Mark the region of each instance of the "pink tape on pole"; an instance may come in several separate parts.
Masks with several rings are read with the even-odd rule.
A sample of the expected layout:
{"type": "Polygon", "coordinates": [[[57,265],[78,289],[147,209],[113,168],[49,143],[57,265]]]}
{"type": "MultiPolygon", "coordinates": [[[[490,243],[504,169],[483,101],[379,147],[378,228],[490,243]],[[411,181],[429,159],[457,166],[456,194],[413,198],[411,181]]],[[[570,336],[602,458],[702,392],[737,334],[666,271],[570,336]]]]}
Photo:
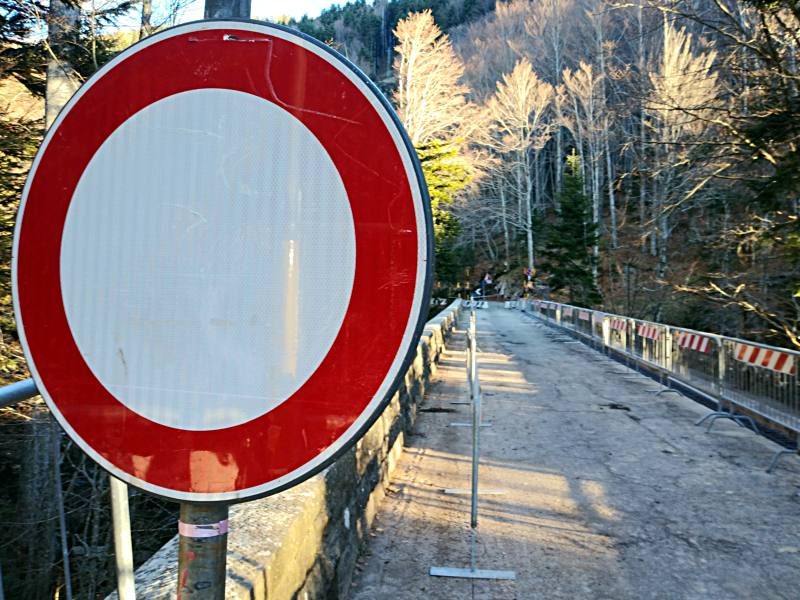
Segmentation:
{"type": "Polygon", "coordinates": [[[228,533],[229,529],[229,520],[226,519],[217,523],[205,524],[190,524],[179,521],[178,526],[180,536],[195,538],[207,538],[219,536],[228,533]]]}

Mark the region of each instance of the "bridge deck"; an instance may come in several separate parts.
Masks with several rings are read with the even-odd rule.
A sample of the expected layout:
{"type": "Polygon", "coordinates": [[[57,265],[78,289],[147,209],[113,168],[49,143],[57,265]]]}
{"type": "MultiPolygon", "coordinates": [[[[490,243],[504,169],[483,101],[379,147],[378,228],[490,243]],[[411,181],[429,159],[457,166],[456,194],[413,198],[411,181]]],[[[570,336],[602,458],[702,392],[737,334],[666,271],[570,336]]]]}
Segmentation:
{"type": "Polygon", "coordinates": [[[800,576],[800,461],[789,457],[772,475],[763,471],[777,446],[728,421],[719,421],[709,435],[692,423],[709,410],[676,394],[654,395],[660,386],[518,313],[494,305],[478,312],[479,368],[485,406],[482,438],[481,489],[488,491],[481,498],[475,567],[516,571],[516,582],[429,577],[430,566],[469,567],[469,496],[442,493],[447,488],[470,488],[471,429],[448,425],[469,420],[469,407],[456,404],[466,393],[462,334],[450,346],[412,438],[375,520],[369,546],[351,588],[351,600],[436,598],[661,599],[798,598],[800,576]]]}

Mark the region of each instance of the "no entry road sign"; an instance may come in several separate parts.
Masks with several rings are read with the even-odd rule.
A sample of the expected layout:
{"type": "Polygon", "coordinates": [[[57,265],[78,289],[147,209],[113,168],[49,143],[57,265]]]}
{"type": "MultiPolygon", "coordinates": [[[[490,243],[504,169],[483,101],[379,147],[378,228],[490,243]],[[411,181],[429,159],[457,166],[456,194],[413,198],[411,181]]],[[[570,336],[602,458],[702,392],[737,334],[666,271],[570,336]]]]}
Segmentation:
{"type": "Polygon", "coordinates": [[[63,427],[87,453],[118,478],[148,491],[180,501],[235,501],[279,491],[316,473],[351,445],[373,420],[413,353],[428,305],[432,228],[425,188],[415,153],[390,106],[365,76],[332,50],[287,28],[255,22],[215,21],[184,25],[156,34],[122,53],[91,78],[68,103],[48,133],[33,164],[18,216],[13,266],[15,308],[23,345],[35,382],[63,427]]]}

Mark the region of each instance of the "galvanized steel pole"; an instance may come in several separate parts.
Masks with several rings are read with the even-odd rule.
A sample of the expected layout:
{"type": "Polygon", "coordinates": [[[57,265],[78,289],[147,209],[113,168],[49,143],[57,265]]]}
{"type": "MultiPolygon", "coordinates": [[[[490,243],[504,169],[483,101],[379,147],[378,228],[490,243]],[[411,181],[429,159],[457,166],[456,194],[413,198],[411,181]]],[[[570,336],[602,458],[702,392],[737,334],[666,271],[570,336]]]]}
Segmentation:
{"type": "Polygon", "coordinates": [[[228,530],[228,504],[202,504],[182,503],[180,507],[178,583],[178,600],[225,600],[226,563],[228,530]]]}
{"type": "Polygon", "coordinates": [[[251,10],[251,0],[205,0],[204,11],[204,19],[237,18],[249,18],[251,10]]]}

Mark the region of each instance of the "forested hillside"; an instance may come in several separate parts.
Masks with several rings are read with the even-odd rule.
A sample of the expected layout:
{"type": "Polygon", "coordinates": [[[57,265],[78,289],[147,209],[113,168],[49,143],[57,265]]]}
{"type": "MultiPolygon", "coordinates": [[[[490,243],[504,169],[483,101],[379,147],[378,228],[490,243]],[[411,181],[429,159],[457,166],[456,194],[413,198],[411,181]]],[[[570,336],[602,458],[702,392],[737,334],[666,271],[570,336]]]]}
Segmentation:
{"type": "Polygon", "coordinates": [[[316,19],[288,23],[331,44],[360,65],[391,94],[425,163],[437,216],[438,278],[441,294],[475,284],[483,273],[505,274],[511,290],[522,283],[523,268],[534,269],[537,292],[630,315],[797,347],[800,242],[797,163],[798,107],[798,11],[796,3],[718,0],[688,1],[516,0],[489,6],[480,2],[362,2],[331,8],[316,19]],[[582,204],[587,199],[585,224],[564,229],[570,203],[582,204]],[[578,196],[564,186],[572,175],[580,181],[578,196]],[[573,152],[575,174],[566,166],[573,152]]]}

